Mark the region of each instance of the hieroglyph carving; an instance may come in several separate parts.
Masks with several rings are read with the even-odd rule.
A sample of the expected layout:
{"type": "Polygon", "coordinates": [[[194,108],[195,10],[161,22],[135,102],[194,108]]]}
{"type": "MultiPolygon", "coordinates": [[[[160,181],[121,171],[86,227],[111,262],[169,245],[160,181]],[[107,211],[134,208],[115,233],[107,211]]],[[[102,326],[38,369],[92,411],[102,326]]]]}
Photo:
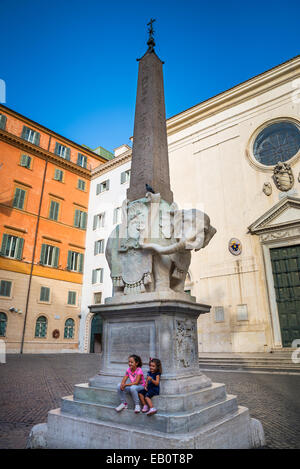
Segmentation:
{"type": "Polygon", "coordinates": [[[196,330],[195,326],[191,320],[176,320],[176,339],[175,343],[176,353],[177,362],[179,366],[188,367],[194,364],[196,357],[196,346],[195,348],[196,340],[196,330]]]}

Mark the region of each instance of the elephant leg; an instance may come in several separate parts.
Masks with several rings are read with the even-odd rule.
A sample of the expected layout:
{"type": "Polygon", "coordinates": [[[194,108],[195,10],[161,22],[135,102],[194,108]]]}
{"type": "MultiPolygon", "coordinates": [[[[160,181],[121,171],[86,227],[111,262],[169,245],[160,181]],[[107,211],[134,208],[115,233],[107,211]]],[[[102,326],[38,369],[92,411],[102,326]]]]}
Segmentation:
{"type": "Polygon", "coordinates": [[[172,262],[169,256],[165,255],[163,256],[157,255],[153,255],[153,271],[155,283],[155,291],[163,291],[170,290],[170,271],[172,262]]]}

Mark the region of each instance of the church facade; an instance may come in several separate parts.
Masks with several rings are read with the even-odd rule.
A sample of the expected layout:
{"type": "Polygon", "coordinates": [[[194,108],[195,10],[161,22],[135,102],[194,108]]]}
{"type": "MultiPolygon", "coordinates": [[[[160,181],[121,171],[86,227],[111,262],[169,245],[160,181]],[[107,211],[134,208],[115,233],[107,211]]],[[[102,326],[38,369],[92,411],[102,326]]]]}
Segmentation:
{"type": "MultiPolygon", "coordinates": [[[[199,208],[209,215],[217,233],[205,249],[193,254],[189,273],[186,283],[186,290],[196,297],[198,302],[212,305],[210,314],[202,315],[198,323],[199,352],[258,352],[294,348],[300,337],[300,93],[300,57],[297,57],[168,119],[167,124],[171,189],[180,208],[199,208]]],[[[85,267],[81,314],[80,345],[81,351],[90,351],[91,321],[87,306],[93,303],[93,295],[88,283],[92,277],[101,274],[93,274],[98,262],[106,286],[102,288],[101,302],[111,294],[109,270],[103,254],[101,261],[91,260],[85,267]]],[[[96,189],[117,172],[119,177],[130,168],[130,149],[122,155],[93,171],[91,190],[96,189]]],[[[91,191],[89,205],[90,221],[87,233],[87,241],[96,236],[93,222],[96,199],[91,191]]],[[[114,184],[105,189],[107,200],[116,201],[123,197],[122,184],[114,184]]],[[[110,224],[103,239],[105,250],[105,240],[114,224],[110,224]]],[[[111,207],[111,215],[116,207],[111,207]]]]}

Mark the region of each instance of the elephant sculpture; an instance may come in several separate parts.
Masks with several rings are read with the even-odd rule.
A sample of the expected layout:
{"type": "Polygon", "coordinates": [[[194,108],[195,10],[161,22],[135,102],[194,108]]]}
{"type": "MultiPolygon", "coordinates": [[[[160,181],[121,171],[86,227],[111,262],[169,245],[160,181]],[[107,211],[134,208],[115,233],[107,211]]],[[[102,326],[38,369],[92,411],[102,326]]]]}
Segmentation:
{"type": "Polygon", "coordinates": [[[210,224],[210,219],[206,214],[197,209],[179,210],[176,204],[169,204],[160,198],[160,194],[147,193],[145,198],[132,202],[124,201],[122,208],[122,223],[115,228],[108,239],[105,255],[110,268],[113,285],[113,295],[132,294],[155,291],[167,291],[184,292],[184,284],[191,260],[191,251],[203,248],[209,243],[216,231],[210,224]]]}

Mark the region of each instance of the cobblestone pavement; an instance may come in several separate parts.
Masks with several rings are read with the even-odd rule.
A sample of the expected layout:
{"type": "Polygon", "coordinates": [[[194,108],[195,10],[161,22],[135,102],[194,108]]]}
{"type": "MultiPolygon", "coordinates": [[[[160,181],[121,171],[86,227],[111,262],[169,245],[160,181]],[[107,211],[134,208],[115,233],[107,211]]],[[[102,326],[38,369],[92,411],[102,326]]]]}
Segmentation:
{"type": "MultiPolygon", "coordinates": [[[[0,364],[0,448],[25,448],[28,435],[32,426],[38,423],[46,422],[48,410],[60,407],[60,398],[73,393],[73,384],[85,382],[98,371],[99,361],[99,354],[26,355],[8,355],[6,364],[0,364]]],[[[300,448],[300,376],[288,375],[224,372],[212,370],[204,373],[215,382],[225,383],[227,387],[227,393],[238,395],[238,403],[249,408],[251,416],[261,420],[265,431],[268,448],[300,448]]]]}

